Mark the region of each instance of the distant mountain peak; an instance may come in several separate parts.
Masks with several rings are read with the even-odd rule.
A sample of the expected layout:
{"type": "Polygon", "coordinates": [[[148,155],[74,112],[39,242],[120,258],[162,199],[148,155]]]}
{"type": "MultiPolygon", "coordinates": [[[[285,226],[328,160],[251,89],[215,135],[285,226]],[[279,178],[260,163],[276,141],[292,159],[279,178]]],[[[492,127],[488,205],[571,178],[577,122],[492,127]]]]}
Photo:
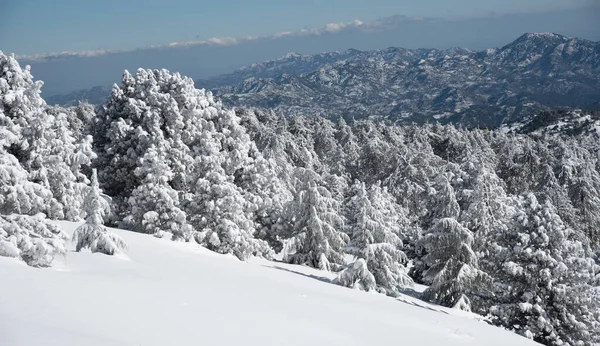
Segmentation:
{"type": "Polygon", "coordinates": [[[304,55],[294,52],[291,51],[287,53],[280,59],[288,59],[301,57],[304,55]]]}
{"type": "Polygon", "coordinates": [[[557,45],[572,39],[572,38],[565,36],[549,32],[535,32],[531,33],[526,33],[522,35],[518,38],[512,42],[506,45],[502,48],[503,50],[513,48],[511,47],[524,46],[522,45],[532,46],[543,45],[541,46],[557,45]]]}
{"type": "Polygon", "coordinates": [[[533,38],[552,39],[558,38],[565,39],[569,38],[569,37],[554,33],[550,32],[530,32],[532,33],[527,33],[521,36],[529,39],[533,38]]]}

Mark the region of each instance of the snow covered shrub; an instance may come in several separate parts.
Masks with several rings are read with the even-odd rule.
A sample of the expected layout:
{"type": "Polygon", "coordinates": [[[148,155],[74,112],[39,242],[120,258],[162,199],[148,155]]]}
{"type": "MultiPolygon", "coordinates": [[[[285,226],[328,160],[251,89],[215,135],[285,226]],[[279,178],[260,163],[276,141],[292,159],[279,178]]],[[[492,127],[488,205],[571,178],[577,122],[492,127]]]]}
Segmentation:
{"type": "Polygon", "coordinates": [[[84,201],[84,209],[87,215],[85,223],[78,227],[74,232],[72,240],[76,245],[76,251],[80,251],[88,247],[92,252],[99,252],[109,255],[113,255],[127,250],[127,245],[122,239],[108,231],[103,224],[103,217],[108,211],[108,204],[102,197],[98,185],[95,168],[92,173],[91,187],[84,201]]]}
{"type": "Polygon", "coordinates": [[[23,260],[29,265],[35,267],[49,267],[57,256],[66,256],[66,251],[64,243],[68,237],[59,227],[48,222],[42,213],[34,216],[20,215],[0,215],[0,256],[14,257],[23,260]]]}
{"type": "Polygon", "coordinates": [[[368,269],[366,261],[363,259],[359,259],[340,272],[338,276],[332,280],[332,283],[342,286],[368,291],[375,289],[376,285],[375,278],[368,269]]]}

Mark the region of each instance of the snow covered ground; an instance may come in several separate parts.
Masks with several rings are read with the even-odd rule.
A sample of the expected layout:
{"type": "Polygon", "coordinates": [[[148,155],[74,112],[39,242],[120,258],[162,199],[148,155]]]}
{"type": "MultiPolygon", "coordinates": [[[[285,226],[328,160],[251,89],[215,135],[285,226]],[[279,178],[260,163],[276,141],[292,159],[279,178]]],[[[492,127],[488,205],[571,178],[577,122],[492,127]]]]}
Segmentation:
{"type": "MultiPolygon", "coordinates": [[[[0,345],[5,346],[80,346],[113,345],[117,346],[184,345],[330,345],[459,345],[500,346],[538,345],[531,341],[478,320],[474,315],[425,303],[409,296],[395,300],[379,294],[362,292],[326,283],[331,274],[304,267],[284,264],[258,259],[242,262],[233,257],[215,254],[194,244],[177,243],[166,240],[120,230],[112,230],[129,243],[130,250],[126,257],[114,257],[98,254],[69,252],[67,257],[53,268],[34,269],[14,259],[0,256],[0,345]]],[[[60,221],[61,226],[71,235],[77,224],[60,221]]]]}

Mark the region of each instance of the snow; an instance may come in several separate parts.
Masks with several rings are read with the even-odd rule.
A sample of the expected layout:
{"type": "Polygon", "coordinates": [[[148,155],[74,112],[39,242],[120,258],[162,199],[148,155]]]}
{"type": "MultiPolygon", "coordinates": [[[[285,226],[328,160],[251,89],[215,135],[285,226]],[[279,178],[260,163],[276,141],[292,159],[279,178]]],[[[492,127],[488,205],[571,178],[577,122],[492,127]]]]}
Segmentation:
{"type": "MultiPolygon", "coordinates": [[[[73,252],[71,243],[67,257],[52,268],[38,269],[30,267],[15,259],[0,257],[0,277],[4,282],[0,287],[0,346],[36,345],[85,346],[106,345],[122,346],[179,345],[388,345],[395,344],[418,345],[512,345],[537,345],[532,341],[478,320],[476,315],[428,304],[407,295],[395,300],[380,294],[357,291],[327,283],[335,274],[259,259],[242,262],[230,255],[219,255],[191,243],[181,243],[116,229],[110,229],[130,245],[128,256],[109,256],[87,252],[73,252]]],[[[58,222],[69,235],[77,227],[77,223],[58,222]]]]}

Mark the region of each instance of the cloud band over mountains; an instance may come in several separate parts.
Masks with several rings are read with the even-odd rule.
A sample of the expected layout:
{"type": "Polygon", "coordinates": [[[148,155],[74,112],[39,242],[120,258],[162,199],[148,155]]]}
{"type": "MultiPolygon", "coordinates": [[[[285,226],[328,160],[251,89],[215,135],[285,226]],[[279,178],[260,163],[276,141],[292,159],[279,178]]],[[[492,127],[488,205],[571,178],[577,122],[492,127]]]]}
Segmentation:
{"type": "Polygon", "coordinates": [[[304,29],[297,31],[284,31],[268,35],[236,37],[215,37],[202,40],[175,42],[162,45],[154,45],[141,48],[129,49],[85,50],[87,51],[47,53],[28,55],[18,55],[17,58],[32,61],[47,61],[59,59],[76,57],[87,58],[100,56],[110,54],[122,53],[148,49],[159,49],[180,47],[203,46],[228,46],[235,45],[252,41],[262,40],[277,39],[287,37],[317,36],[325,34],[331,34],[338,33],[344,30],[348,30],[360,28],[370,29],[383,28],[382,22],[375,22],[366,24],[362,21],[357,19],[349,22],[329,23],[319,28],[313,29],[304,29]]]}

